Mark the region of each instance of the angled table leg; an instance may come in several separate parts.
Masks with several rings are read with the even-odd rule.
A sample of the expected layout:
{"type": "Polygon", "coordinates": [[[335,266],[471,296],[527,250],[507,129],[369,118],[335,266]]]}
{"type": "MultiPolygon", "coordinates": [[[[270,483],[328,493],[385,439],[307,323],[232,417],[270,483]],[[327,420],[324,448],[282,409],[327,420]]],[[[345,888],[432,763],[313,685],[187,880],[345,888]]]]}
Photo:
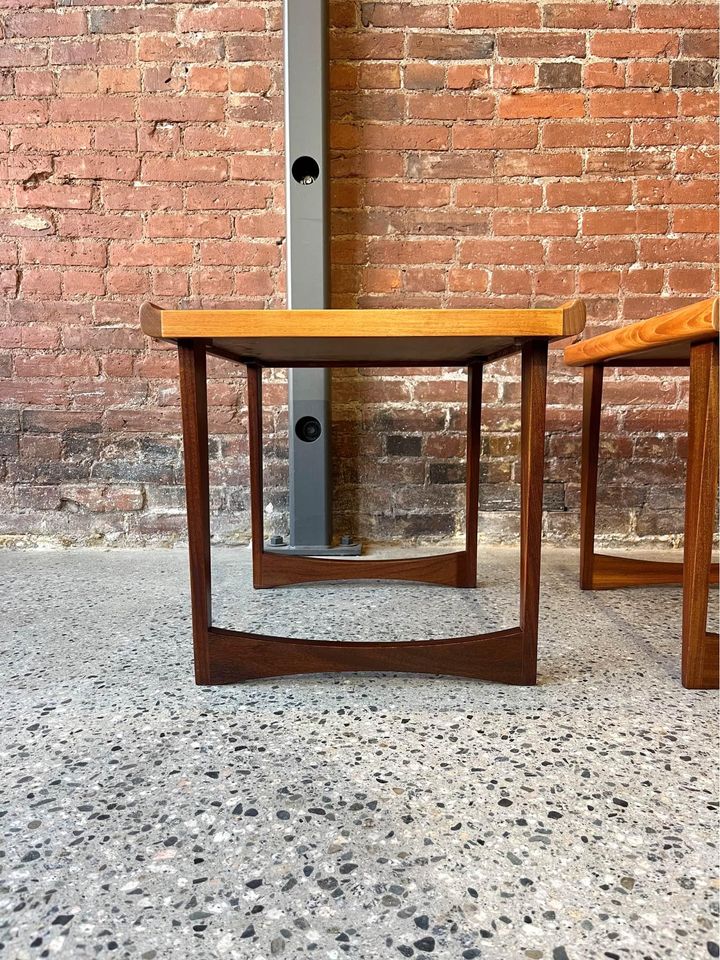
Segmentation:
{"type": "Polygon", "coordinates": [[[465,547],[465,564],[464,577],[461,585],[473,588],[477,586],[477,552],[480,466],[482,386],[482,364],[476,363],[468,366],[468,400],[467,421],[466,466],[465,547]]]}
{"type": "Polygon", "coordinates": [[[520,588],[520,623],[522,634],[522,658],[521,683],[535,685],[537,670],[537,653],[544,466],[545,418],[547,366],[547,341],[534,340],[527,344],[522,351],[521,416],[521,529],[520,588]]]}
{"type": "Polygon", "coordinates": [[[193,642],[196,684],[207,684],[211,682],[210,656],[208,631],[211,625],[211,576],[207,400],[206,367],[206,345],[200,340],[178,340],[178,349],[183,430],[185,479],[188,526],[193,642]]]}
{"type": "Polygon", "coordinates": [[[682,659],[682,683],[687,688],[718,688],[718,636],[707,632],[708,588],[718,481],[718,346],[716,341],[691,345],[687,483],[686,490],[683,594],[682,659]]]}
{"type": "Polygon", "coordinates": [[[581,464],[580,573],[580,584],[582,589],[593,589],[594,553],[594,545],[597,499],[598,466],[603,375],[603,366],[599,364],[584,367],[583,414],[581,464]]]}

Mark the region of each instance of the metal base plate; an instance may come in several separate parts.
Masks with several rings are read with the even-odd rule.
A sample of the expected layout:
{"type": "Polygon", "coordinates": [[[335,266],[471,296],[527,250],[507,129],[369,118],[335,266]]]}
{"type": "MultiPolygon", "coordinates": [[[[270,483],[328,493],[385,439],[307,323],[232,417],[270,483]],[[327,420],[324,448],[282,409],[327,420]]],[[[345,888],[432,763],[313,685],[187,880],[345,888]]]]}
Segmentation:
{"type": "Polygon", "coordinates": [[[316,546],[281,544],[276,544],[266,541],[263,546],[264,552],[301,556],[360,556],[362,552],[362,545],[358,543],[343,544],[335,546],[321,545],[316,546]]]}

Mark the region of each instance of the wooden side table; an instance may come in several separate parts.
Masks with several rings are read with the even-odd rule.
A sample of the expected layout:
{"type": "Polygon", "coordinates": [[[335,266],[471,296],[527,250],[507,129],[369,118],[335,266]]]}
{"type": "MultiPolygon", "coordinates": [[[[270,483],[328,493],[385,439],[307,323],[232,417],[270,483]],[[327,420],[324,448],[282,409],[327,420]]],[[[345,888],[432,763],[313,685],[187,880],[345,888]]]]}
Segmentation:
{"type": "Polygon", "coordinates": [[[573,344],[564,351],[566,364],[584,367],[584,404],[581,473],[581,530],[580,585],[587,590],[637,586],[683,584],[682,661],[682,684],[691,688],[714,688],[718,686],[718,634],[707,633],[708,586],[718,582],[718,564],[710,565],[718,484],[718,299],[713,298],[573,344]],[[614,557],[595,553],[594,545],[603,372],[606,367],[661,367],[689,365],[690,383],[684,554],[684,563],[678,563],[614,557]]]}
{"type": "Polygon", "coordinates": [[[228,683],[258,677],[346,670],[391,670],[424,673],[440,673],[529,685],[536,681],[547,357],[548,341],[581,333],[586,319],[582,302],[573,302],[556,309],[516,310],[289,310],[265,311],[207,310],[166,310],[147,303],[141,310],[141,328],[149,336],[177,343],[179,359],[190,558],[192,614],[196,683],[203,684],[228,683]],[[289,559],[263,550],[261,369],[265,367],[395,366],[468,365],[467,509],[465,550],[445,557],[399,560],[330,560],[319,558],[293,558],[294,568],[285,567],[289,559]],[[522,354],[521,425],[521,509],[520,624],[511,629],[459,638],[390,642],[297,640],[218,628],[212,625],[206,355],[211,353],[247,366],[254,586],[260,587],[312,579],[407,579],[474,587],[476,580],[481,387],[483,365],[514,353],[522,354]]]}

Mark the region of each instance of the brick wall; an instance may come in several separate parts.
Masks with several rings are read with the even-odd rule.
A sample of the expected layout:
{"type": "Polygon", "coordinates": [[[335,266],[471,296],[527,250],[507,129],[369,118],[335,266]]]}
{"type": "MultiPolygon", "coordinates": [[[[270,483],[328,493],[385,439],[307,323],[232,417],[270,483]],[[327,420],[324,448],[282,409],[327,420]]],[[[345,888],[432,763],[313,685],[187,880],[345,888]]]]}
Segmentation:
{"type": "MultiPolygon", "coordinates": [[[[280,2],[154,3],[131,0],[1,0],[4,40],[0,46],[0,185],[2,316],[0,340],[0,535],[102,543],[183,533],[178,394],[174,353],[148,344],[138,332],[137,307],[146,298],[167,304],[275,307],[283,305],[283,243],[281,11],[280,2]]],[[[333,303],[339,306],[516,306],[586,298],[592,332],[716,292],[716,4],[706,3],[521,2],[459,3],[340,2],[331,3],[333,303]]],[[[451,537],[462,527],[463,371],[345,371],[334,374],[336,529],[372,539],[451,537]]],[[[606,385],[600,532],[617,541],[676,537],[681,529],[686,384],[683,376],[619,372],[606,385]]],[[[214,525],[218,539],[243,541],[249,531],[243,371],[217,361],[210,391],[214,525]]],[[[511,538],[517,533],[517,362],[495,366],[485,388],[481,527],[487,540],[511,538]]],[[[553,539],[573,539],[577,532],[580,379],[554,356],[550,382],[546,533],[553,539]]],[[[272,529],[284,530],[286,459],[285,383],[279,374],[267,381],[267,492],[272,529]]]]}

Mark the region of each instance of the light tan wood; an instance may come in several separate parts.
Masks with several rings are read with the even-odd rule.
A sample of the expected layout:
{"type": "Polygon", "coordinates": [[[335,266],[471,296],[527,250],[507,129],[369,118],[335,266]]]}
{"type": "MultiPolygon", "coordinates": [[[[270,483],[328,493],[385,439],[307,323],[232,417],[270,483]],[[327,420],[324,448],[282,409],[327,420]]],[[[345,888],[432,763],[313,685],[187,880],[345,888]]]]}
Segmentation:
{"type": "Polygon", "coordinates": [[[172,341],[203,338],[209,351],[234,359],[272,366],[373,363],[400,364],[450,363],[461,364],[472,359],[483,360],[518,351],[529,337],[557,339],[577,335],[585,326],[585,306],[580,300],[556,308],[530,309],[512,309],[262,310],[166,310],[151,304],[144,304],[140,313],[142,330],[149,336],[172,341]]]}
{"type": "Polygon", "coordinates": [[[691,343],[714,339],[718,334],[718,298],[711,298],[644,321],[624,326],[600,335],[573,344],[566,349],[564,355],[565,362],[572,367],[598,363],[610,363],[615,359],[638,361],[636,365],[642,365],[643,360],[665,360],[669,362],[687,360],[691,343]]]}
{"type": "Polygon", "coordinates": [[[584,330],[585,310],[582,301],[573,301],[557,308],[537,309],[378,309],[353,310],[166,310],[147,303],[142,306],[140,318],[143,331],[150,336],[173,339],[184,338],[302,338],[430,337],[434,338],[499,336],[520,337],[562,337],[576,334],[584,330]]]}

